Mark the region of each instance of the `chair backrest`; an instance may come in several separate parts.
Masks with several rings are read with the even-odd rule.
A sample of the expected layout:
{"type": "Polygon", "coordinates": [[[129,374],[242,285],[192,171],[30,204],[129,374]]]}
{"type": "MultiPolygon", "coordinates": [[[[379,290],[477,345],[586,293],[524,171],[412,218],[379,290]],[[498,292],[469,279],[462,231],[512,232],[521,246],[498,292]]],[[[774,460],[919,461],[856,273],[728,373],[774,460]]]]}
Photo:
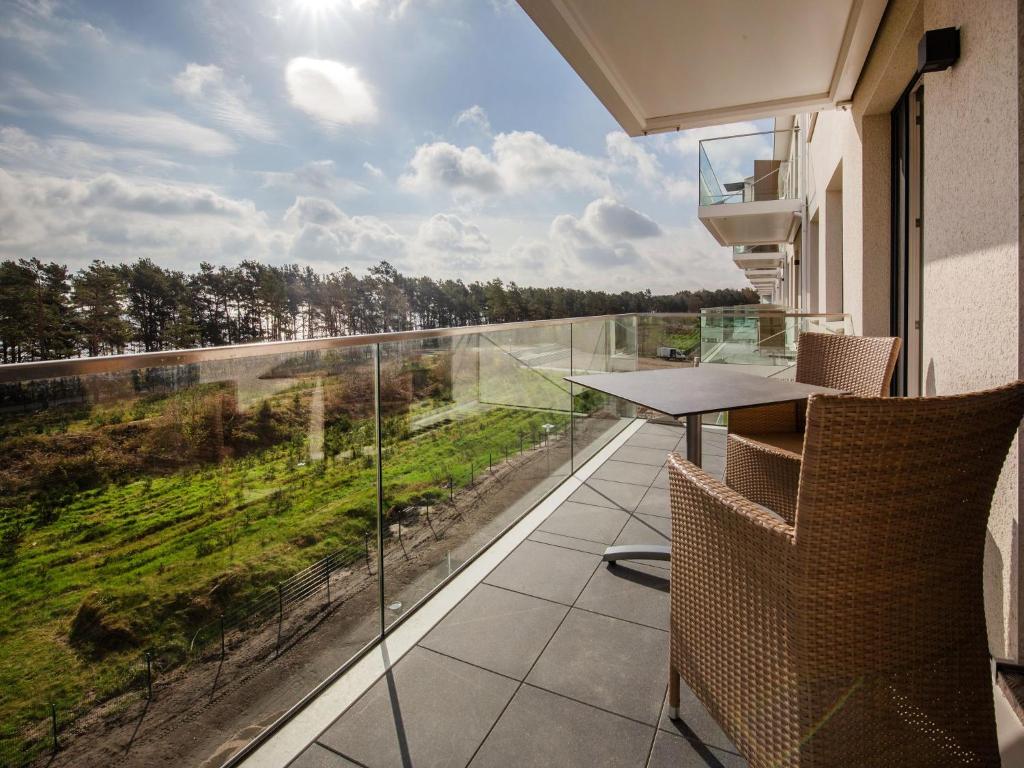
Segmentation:
{"type": "Polygon", "coordinates": [[[805,438],[796,508],[796,546],[801,575],[798,589],[801,608],[829,628],[827,643],[844,645],[843,656],[852,668],[914,661],[905,656],[909,647],[919,654],[936,643],[958,648],[957,653],[987,652],[982,590],[982,568],[989,509],[1000,473],[1024,412],[1024,381],[994,389],[962,395],[922,398],[811,397],[808,404],[805,438]],[[844,627],[858,628],[848,637],[842,636],[844,627]]]}
{"type": "Polygon", "coordinates": [[[803,383],[845,390],[857,396],[874,397],[887,395],[900,348],[900,339],[895,337],[869,337],[816,333],[801,333],[798,339],[796,381],[803,383]]]}

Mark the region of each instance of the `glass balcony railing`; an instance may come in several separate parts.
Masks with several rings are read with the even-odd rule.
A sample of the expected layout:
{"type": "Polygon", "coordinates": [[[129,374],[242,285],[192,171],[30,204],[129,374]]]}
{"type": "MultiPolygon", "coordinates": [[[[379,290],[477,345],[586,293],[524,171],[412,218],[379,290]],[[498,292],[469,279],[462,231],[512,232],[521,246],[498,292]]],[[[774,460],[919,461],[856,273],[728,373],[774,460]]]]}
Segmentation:
{"type": "Polygon", "coordinates": [[[790,152],[776,152],[783,142],[788,146],[794,135],[794,129],[778,130],[701,140],[698,151],[699,205],[703,206],[785,199],[796,199],[798,195],[798,167],[790,152]]]}
{"type": "Polygon", "coordinates": [[[791,312],[779,307],[759,305],[744,307],[710,308],[701,310],[701,363],[744,365],[751,374],[789,378],[794,372],[799,334],[805,332],[837,334],[852,334],[852,323],[849,315],[840,313],[826,314],[814,314],[791,312]]]}
{"type": "Polygon", "coordinates": [[[76,733],[130,721],[157,699],[163,723],[229,685],[244,690],[248,705],[237,724],[217,722],[229,734],[274,717],[283,702],[298,702],[310,691],[310,675],[291,675],[271,693],[255,683],[257,671],[287,655],[289,668],[341,672],[633,420],[635,407],[565,382],[567,374],[688,365],[702,337],[698,315],[622,315],[0,366],[0,765],[21,766],[59,747],[74,764],[91,765],[76,733]]]}

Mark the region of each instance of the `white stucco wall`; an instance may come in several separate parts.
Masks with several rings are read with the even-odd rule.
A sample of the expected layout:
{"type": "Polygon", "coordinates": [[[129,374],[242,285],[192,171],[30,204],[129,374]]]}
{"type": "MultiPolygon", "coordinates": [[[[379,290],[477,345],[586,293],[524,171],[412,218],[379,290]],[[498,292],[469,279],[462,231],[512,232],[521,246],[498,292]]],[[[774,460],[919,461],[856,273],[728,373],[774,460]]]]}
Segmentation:
{"type": "MultiPolygon", "coordinates": [[[[1017,3],[1013,0],[927,0],[924,11],[925,29],[958,26],[961,30],[961,58],[950,71],[925,75],[923,299],[923,362],[926,394],[958,393],[1005,383],[1020,376],[1020,317],[1018,147],[1017,3]]],[[[986,583],[991,647],[1005,653],[1017,651],[1017,593],[1008,586],[1016,583],[1017,557],[1018,459],[1015,445],[998,487],[990,521],[986,563],[986,583]]]]}
{"type": "MultiPolygon", "coordinates": [[[[825,188],[841,162],[843,178],[843,308],[851,314],[855,333],[867,335],[889,334],[890,214],[890,111],[914,72],[916,44],[925,30],[957,25],[961,30],[961,60],[949,71],[924,75],[923,322],[924,394],[961,393],[1020,378],[1022,353],[1019,233],[1021,228],[1020,143],[1019,3],[1015,0],[892,0],[854,97],[853,109],[819,114],[809,150],[809,210],[826,211],[825,188]]],[[[990,519],[986,559],[986,608],[991,649],[999,655],[1018,655],[1020,584],[1018,530],[1020,457],[1015,444],[1000,482],[990,519]]],[[[819,251],[825,252],[825,213],[819,228],[819,251]]]]}

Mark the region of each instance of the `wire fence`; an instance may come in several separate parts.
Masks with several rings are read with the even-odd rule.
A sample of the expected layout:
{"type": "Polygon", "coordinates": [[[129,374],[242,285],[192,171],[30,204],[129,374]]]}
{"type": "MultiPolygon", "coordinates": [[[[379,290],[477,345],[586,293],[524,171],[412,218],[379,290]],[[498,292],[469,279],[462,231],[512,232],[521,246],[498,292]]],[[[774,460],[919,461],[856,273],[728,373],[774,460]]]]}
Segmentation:
{"type": "MultiPolygon", "coordinates": [[[[136,701],[148,702],[158,697],[159,686],[168,683],[169,673],[181,667],[219,660],[222,665],[235,649],[245,648],[246,658],[274,660],[309,627],[306,618],[323,613],[348,599],[355,590],[370,583],[376,567],[389,556],[409,558],[407,547],[418,533],[438,540],[462,518],[457,502],[457,491],[475,489],[484,475],[494,475],[497,466],[511,467],[510,460],[568,437],[571,421],[560,424],[546,424],[518,432],[518,440],[469,459],[464,467],[451,467],[437,476],[434,492],[425,503],[394,510],[384,522],[384,553],[377,555],[376,531],[364,533],[363,541],[338,549],[289,577],[265,588],[252,599],[227,603],[217,618],[200,626],[186,640],[183,654],[180,645],[149,649],[129,661],[110,664],[100,670],[101,692],[91,706],[115,700],[124,708],[136,701]]],[[[0,727],[0,768],[23,768],[45,762],[66,746],[64,742],[72,737],[71,726],[89,710],[46,703],[20,720],[19,727],[0,727]]],[[[85,626],[82,632],[96,631],[96,626],[85,626]]]]}

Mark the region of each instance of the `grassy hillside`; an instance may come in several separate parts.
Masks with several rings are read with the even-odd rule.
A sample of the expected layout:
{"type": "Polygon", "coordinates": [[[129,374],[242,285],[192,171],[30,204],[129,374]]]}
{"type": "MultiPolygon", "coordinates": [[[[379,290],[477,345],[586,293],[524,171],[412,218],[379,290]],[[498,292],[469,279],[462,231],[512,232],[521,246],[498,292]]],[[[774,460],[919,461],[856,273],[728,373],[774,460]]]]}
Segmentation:
{"type": "MultiPolygon", "coordinates": [[[[156,648],[165,664],[184,660],[191,635],[225,610],[340,548],[363,547],[364,534],[375,533],[374,421],[369,416],[366,387],[351,377],[305,378],[293,369],[278,393],[240,406],[237,392],[218,384],[191,386],[183,392],[144,394],[89,406],[54,407],[5,419],[0,441],[0,533],[4,539],[0,555],[0,723],[11,724],[36,713],[41,702],[55,701],[63,711],[80,710],[119,691],[127,666],[136,665],[143,650],[156,648]],[[310,414],[315,398],[323,409],[323,460],[310,458],[310,414]]],[[[451,475],[457,488],[469,482],[469,463],[485,467],[488,453],[518,452],[521,434],[541,434],[541,424],[565,425],[567,413],[500,407],[449,412],[448,393],[421,367],[389,377],[395,384],[385,392],[385,504],[389,510],[448,494],[443,485],[451,475]]]]}

